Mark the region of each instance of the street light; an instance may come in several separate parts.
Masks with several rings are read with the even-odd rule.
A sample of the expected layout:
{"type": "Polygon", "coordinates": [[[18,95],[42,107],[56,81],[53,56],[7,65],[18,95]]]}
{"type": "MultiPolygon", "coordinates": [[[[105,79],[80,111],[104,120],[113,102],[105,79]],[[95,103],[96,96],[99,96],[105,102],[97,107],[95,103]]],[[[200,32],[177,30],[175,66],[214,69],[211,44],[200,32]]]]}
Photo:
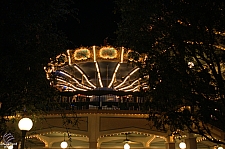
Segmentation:
{"type": "Polygon", "coordinates": [[[22,138],[21,145],[21,149],[24,149],[24,145],[26,133],[28,131],[32,128],[33,124],[32,120],[29,118],[23,118],[19,121],[18,125],[19,129],[22,131],[22,138]]]}
{"type": "Polygon", "coordinates": [[[218,149],[222,149],[224,148],[220,146],[219,148],[218,146],[218,149]]]}
{"type": "Polygon", "coordinates": [[[60,145],[62,149],[64,149],[68,147],[68,144],[65,140],[65,133],[64,135],[64,139],[63,143],[62,141],[60,145]]]}
{"type": "Polygon", "coordinates": [[[63,149],[67,148],[68,144],[66,141],[62,141],[64,142],[61,142],[60,146],[61,146],[62,149],[63,149]]]}
{"type": "Polygon", "coordinates": [[[13,144],[9,144],[11,145],[7,146],[8,149],[13,149],[13,144]]]}
{"type": "Polygon", "coordinates": [[[130,149],[130,145],[127,143],[124,144],[124,149],[130,149]]]}
{"type": "Polygon", "coordinates": [[[186,149],[186,143],[185,143],[182,141],[179,145],[180,148],[182,149],[186,149]]]}

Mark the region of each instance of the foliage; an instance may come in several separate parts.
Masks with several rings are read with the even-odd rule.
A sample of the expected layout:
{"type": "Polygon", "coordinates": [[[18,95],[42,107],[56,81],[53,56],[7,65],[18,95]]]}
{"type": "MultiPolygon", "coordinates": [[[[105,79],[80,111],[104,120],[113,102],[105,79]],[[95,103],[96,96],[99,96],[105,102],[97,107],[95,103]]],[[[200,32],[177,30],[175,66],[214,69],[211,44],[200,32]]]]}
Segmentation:
{"type": "Polygon", "coordinates": [[[225,56],[224,46],[225,28],[225,11],[224,7],[225,3],[222,1],[201,0],[197,1],[183,0],[169,0],[171,1],[157,0],[150,1],[148,0],[117,0],[118,11],[121,15],[122,20],[119,24],[118,35],[118,44],[131,48],[140,53],[145,53],[147,56],[145,61],[135,63],[140,66],[140,73],[147,83],[149,88],[143,92],[148,92],[149,98],[146,102],[146,110],[149,114],[149,120],[153,122],[154,126],[158,129],[170,132],[175,132],[179,130],[191,132],[199,134],[216,143],[225,143],[217,139],[212,135],[210,130],[214,126],[225,131],[224,125],[225,121],[224,112],[225,114],[225,74],[224,70],[225,66],[224,60],[225,56]]]}
{"type": "Polygon", "coordinates": [[[50,88],[49,83],[45,77],[44,66],[49,60],[49,58],[54,56],[66,48],[67,43],[69,42],[63,33],[57,29],[57,22],[65,19],[69,15],[73,16],[74,10],[70,7],[71,1],[67,0],[26,0],[22,1],[2,0],[0,3],[1,8],[0,33],[0,56],[1,54],[0,65],[1,70],[0,77],[1,78],[0,85],[0,101],[2,104],[0,111],[1,119],[1,124],[0,133],[4,133],[6,126],[4,125],[6,120],[5,115],[13,115],[17,112],[25,112],[28,114],[36,114],[45,110],[45,107],[56,93],[54,89],[50,88]]]}

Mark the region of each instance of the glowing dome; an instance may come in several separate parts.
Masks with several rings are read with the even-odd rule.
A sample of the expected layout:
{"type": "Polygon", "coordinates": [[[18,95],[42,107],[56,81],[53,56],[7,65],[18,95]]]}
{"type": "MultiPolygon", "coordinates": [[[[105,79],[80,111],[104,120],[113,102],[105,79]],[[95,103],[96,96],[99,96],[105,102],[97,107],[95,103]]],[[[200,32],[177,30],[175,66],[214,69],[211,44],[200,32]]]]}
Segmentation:
{"type": "Polygon", "coordinates": [[[134,92],[139,91],[143,84],[140,83],[140,79],[138,73],[139,68],[132,65],[129,61],[137,60],[141,60],[141,56],[137,53],[135,53],[122,47],[118,48],[110,47],[101,47],[94,46],[90,47],[83,47],[73,50],[67,50],[66,52],[59,55],[53,60],[52,58],[51,61],[45,69],[47,77],[51,82],[51,84],[59,90],[62,91],[76,92],[77,91],[87,91],[102,90],[109,91],[134,92]]]}

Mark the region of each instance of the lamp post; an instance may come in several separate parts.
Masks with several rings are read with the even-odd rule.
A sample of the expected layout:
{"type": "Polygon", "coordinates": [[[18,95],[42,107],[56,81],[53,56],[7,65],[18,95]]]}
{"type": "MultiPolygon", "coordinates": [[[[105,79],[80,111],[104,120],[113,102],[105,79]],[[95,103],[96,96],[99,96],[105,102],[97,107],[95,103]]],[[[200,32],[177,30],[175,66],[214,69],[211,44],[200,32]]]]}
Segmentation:
{"type": "Polygon", "coordinates": [[[130,145],[127,143],[124,144],[124,149],[130,149],[130,145]]]}
{"type": "Polygon", "coordinates": [[[24,149],[24,147],[26,132],[28,131],[32,128],[33,124],[32,120],[29,118],[23,118],[19,121],[18,126],[19,128],[22,132],[22,138],[21,145],[21,149],[24,149]]]}
{"type": "Polygon", "coordinates": [[[63,149],[67,148],[68,146],[68,144],[65,140],[65,133],[64,136],[64,140],[65,141],[61,142],[60,147],[63,149]]]}
{"type": "Polygon", "coordinates": [[[60,146],[61,146],[62,149],[63,149],[67,148],[68,144],[66,141],[62,141],[64,142],[61,142],[60,146]]]}
{"type": "Polygon", "coordinates": [[[185,143],[182,141],[179,145],[180,148],[182,149],[186,149],[186,143],[185,143]]]}

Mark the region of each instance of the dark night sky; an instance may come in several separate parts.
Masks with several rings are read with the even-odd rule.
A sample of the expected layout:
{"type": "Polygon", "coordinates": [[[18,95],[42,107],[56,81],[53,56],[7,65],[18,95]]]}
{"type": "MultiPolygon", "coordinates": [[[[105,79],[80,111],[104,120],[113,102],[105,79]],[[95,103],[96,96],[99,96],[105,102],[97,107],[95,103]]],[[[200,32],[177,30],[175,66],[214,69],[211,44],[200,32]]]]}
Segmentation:
{"type": "Polygon", "coordinates": [[[71,48],[83,46],[90,46],[94,45],[98,46],[103,45],[103,41],[107,36],[109,44],[113,44],[115,40],[116,37],[115,32],[117,28],[117,24],[119,20],[119,15],[114,13],[115,7],[113,0],[76,0],[74,6],[78,11],[77,18],[79,20],[73,19],[75,18],[70,18],[65,22],[63,22],[62,29],[73,43],[73,44],[69,45],[74,47],[68,47],[71,48]]]}

